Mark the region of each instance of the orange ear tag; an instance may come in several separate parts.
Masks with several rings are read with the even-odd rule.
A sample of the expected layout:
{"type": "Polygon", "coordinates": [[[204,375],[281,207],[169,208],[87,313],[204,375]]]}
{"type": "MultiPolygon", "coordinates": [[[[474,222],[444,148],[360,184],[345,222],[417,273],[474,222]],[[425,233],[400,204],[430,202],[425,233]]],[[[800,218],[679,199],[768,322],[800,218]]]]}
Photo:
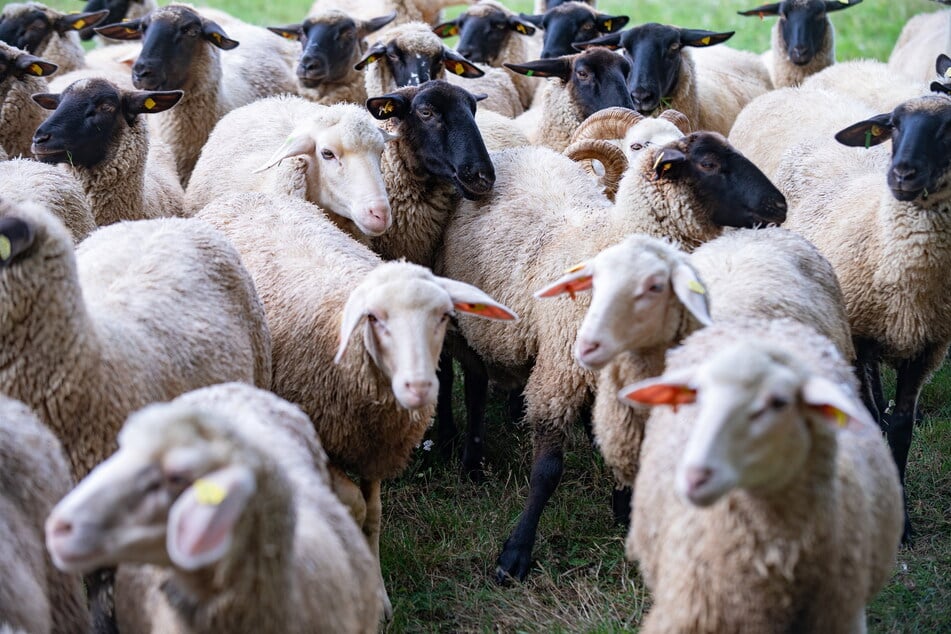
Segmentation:
{"type": "Polygon", "coordinates": [[[478,303],[455,302],[454,307],[459,311],[502,320],[513,320],[513,315],[496,306],[478,303]]]}
{"type": "Polygon", "coordinates": [[[843,428],[846,427],[849,418],[847,414],[841,410],[831,405],[824,405],[817,408],[821,414],[829,418],[833,418],[838,426],[843,428]]]}

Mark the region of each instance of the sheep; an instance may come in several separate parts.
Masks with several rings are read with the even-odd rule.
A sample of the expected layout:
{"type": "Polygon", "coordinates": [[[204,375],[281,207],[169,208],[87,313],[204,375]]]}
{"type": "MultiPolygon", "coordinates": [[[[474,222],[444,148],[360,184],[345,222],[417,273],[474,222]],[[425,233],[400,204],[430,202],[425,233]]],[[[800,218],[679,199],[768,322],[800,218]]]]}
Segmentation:
{"type": "Polygon", "coordinates": [[[43,522],[55,503],[68,492],[72,485],[68,466],[61,447],[55,437],[23,403],[0,396],[0,525],[4,538],[0,543],[0,558],[3,562],[4,573],[0,578],[0,622],[32,634],[51,633],[86,634],[91,626],[79,575],[63,573],[55,569],[46,553],[43,538],[43,522]]]}
{"type": "Polygon", "coordinates": [[[647,427],[626,549],[628,558],[637,559],[654,602],[642,625],[643,633],[669,632],[866,631],[864,608],[892,574],[901,531],[901,494],[897,476],[879,432],[857,396],[853,373],[832,344],[807,326],[788,320],[752,320],[701,329],[668,355],[665,375],[627,387],[619,394],[625,400],[654,406],[647,427]]]}
{"type": "Polygon", "coordinates": [[[396,16],[396,12],[366,20],[357,19],[342,10],[330,9],[310,16],[300,23],[277,27],[267,27],[270,31],[287,39],[300,42],[302,49],[296,69],[298,84],[298,94],[318,103],[329,105],[340,102],[363,103],[368,97],[362,75],[353,67],[363,56],[368,46],[366,38],[391,22],[396,16]]]}
{"type": "Polygon", "coordinates": [[[392,220],[380,164],[385,141],[391,138],[379,128],[364,107],[347,104],[322,106],[298,97],[280,96],[260,100],[232,111],[219,121],[197,163],[187,190],[185,208],[190,215],[196,213],[214,199],[228,193],[243,191],[271,192],[303,198],[326,210],[332,220],[353,237],[378,236],[390,227],[392,220]]]}
{"type": "Polygon", "coordinates": [[[45,119],[45,114],[36,109],[30,101],[30,97],[33,93],[45,91],[47,85],[44,78],[57,71],[57,66],[0,41],[0,64],[3,70],[0,80],[0,147],[8,156],[19,156],[32,157],[30,150],[32,133],[45,119]]]}
{"type": "Polygon", "coordinates": [[[371,241],[372,248],[385,259],[405,258],[411,262],[431,267],[446,224],[461,198],[474,199],[486,196],[492,189],[495,179],[494,169],[473,117],[476,107],[475,98],[463,89],[439,80],[433,80],[420,86],[408,87],[368,100],[367,107],[373,117],[385,121],[385,130],[398,137],[387,144],[383,152],[382,169],[392,212],[392,226],[387,232],[371,241]]]}
{"type": "Polygon", "coordinates": [[[177,104],[182,97],[182,91],[126,91],[103,79],[87,79],[71,84],[62,94],[40,93],[33,95],[33,101],[54,113],[35,130],[32,149],[39,161],[63,165],[63,169],[77,178],[82,184],[98,225],[103,226],[121,221],[183,215],[183,194],[171,150],[161,142],[150,142],[145,121],[138,115],[162,113],[177,104]]]}
{"type": "Polygon", "coordinates": [[[928,93],[928,86],[925,82],[912,80],[892,71],[883,63],[875,60],[851,60],[830,67],[808,78],[803,84],[803,88],[828,90],[842,95],[849,99],[861,101],[879,112],[892,109],[903,101],[928,93]]]}
{"type": "Polygon", "coordinates": [[[472,78],[466,78],[453,74],[446,75],[447,81],[480,96],[480,109],[492,111],[509,118],[516,118],[525,111],[514,79],[517,75],[504,68],[495,68],[490,66],[474,64],[474,66],[483,72],[483,76],[472,78]]]}
{"type": "Polygon", "coordinates": [[[762,5],[753,9],[738,12],[744,16],[757,16],[762,19],[766,16],[780,16],[771,31],[771,49],[763,56],[773,86],[777,88],[799,85],[807,77],[835,63],[835,36],[833,24],[826,14],[858,5],[863,0],[783,0],[777,3],[762,5]]]}
{"type": "Polygon", "coordinates": [[[220,229],[233,241],[260,291],[274,343],[273,391],[298,405],[311,417],[333,465],[358,475],[366,508],[363,530],[378,561],[381,511],[380,480],[398,475],[407,466],[412,448],[420,443],[432,417],[436,395],[435,367],[449,318],[455,312],[511,321],[517,316],[477,288],[433,275],[428,269],[404,261],[384,263],[368,249],[346,236],[322,216],[314,214],[307,202],[292,198],[245,194],[215,200],[197,215],[220,229]],[[351,344],[354,334],[361,334],[362,344],[351,344]],[[267,225],[266,235],[251,229],[267,225]]]}
{"type": "Polygon", "coordinates": [[[381,608],[381,590],[366,541],[331,490],[325,455],[308,417],[297,407],[264,390],[240,383],[226,383],[189,392],[168,403],[152,404],[130,415],[119,435],[119,449],[55,507],[46,524],[47,542],[59,568],[82,572],[114,564],[151,564],[150,568],[120,568],[116,599],[117,623],[122,631],[183,632],[377,632],[381,608]],[[125,583],[131,575],[147,582],[145,589],[125,583]]]}
{"type": "Polygon", "coordinates": [[[665,351],[702,324],[746,317],[795,319],[809,325],[834,342],[848,362],[855,358],[843,296],[830,263],[803,237],[781,228],[737,230],[699,246],[690,256],[658,240],[634,235],[595,256],[538,293],[536,297],[553,297],[571,291],[593,289],[591,303],[574,344],[574,356],[584,367],[599,371],[593,414],[593,430],[599,447],[619,483],[630,488],[634,483],[647,412],[621,406],[615,395],[626,384],[663,373],[665,351]],[[669,306],[651,322],[643,305],[655,306],[662,296],[669,306]],[[662,317],[669,326],[664,340],[648,334],[662,317]],[[693,320],[677,317],[685,308],[695,316],[693,320]],[[643,295],[631,295],[631,289],[644,289],[643,295]],[[660,292],[648,292],[660,280],[660,292]],[[703,304],[710,301],[709,311],[703,304]]]}
{"type": "Polygon", "coordinates": [[[235,22],[228,25],[228,30],[244,44],[228,36],[220,25],[187,5],[172,4],[153,11],[142,18],[97,28],[95,32],[112,38],[126,40],[143,40],[142,50],[131,70],[135,88],[146,90],[185,90],[185,95],[176,108],[154,118],[159,138],[165,141],[175,153],[178,173],[185,188],[195,163],[215,124],[227,112],[263,97],[285,93],[294,94],[296,87],[290,61],[293,57],[292,45],[262,28],[235,22]],[[178,42],[179,33],[185,34],[178,42]]]}
{"type": "Polygon", "coordinates": [[[0,162],[0,199],[13,203],[33,202],[47,209],[65,225],[76,245],[97,229],[96,220],[81,182],[73,175],[54,166],[27,159],[14,159],[0,162]]]}
{"type": "Polygon", "coordinates": [[[89,13],[64,13],[36,2],[5,4],[0,15],[0,40],[20,49],[44,59],[58,67],[61,74],[85,67],[84,51],[80,44],[77,30],[100,23],[109,14],[108,9],[89,13]]]}
{"type": "Polygon", "coordinates": [[[632,64],[628,83],[635,110],[647,115],[662,107],[674,109],[686,115],[693,129],[715,131],[727,136],[738,114],[748,102],[772,88],[768,74],[760,59],[752,53],[721,47],[697,55],[687,49],[710,47],[728,40],[734,32],[718,33],[704,30],[686,29],[653,23],[649,23],[580,44],[578,48],[601,46],[624,49],[624,55],[632,64]]]}
{"type": "MultiPolygon", "coordinates": [[[[109,12],[100,22],[105,25],[118,23],[124,20],[129,20],[141,18],[157,7],[155,0],[88,0],[84,8],[85,12],[95,12],[105,9],[109,12]]],[[[79,36],[81,40],[88,41],[97,35],[90,24],[79,29],[79,36]]],[[[121,46],[118,42],[99,36],[96,41],[99,46],[121,46]]]]}
{"type": "MultiPolygon", "coordinates": [[[[831,262],[842,284],[857,354],[857,367],[864,401],[885,430],[903,484],[916,413],[916,403],[922,386],[942,361],[951,342],[951,307],[946,300],[951,286],[946,270],[951,266],[948,167],[951,151],[941,132],[951,121],[951,103],[946,96],[928,95],[906,101],[892,111],[868,118],[841,130],[834,139],[848,147],[874,146],[892,140],[891,160],[886,166],[879,159],[862,169],[855,150],[838,149],[826,143],[803,143],[790,150],[790,159],[776,171],[776,184],[789,194],[792,209],[786,225],[810,239],[831,262]],[[898,389],[894,408],[887,409],[878,371],[881,360],[896,368],[898,389]]],[[[905,539],[911,538],[911,526],[906,512],[905,539]]]]}
{"type": "Polygon", "coordinates": [[[0,291],[8,299],[0,316],[0,392],[26,402],[57,435],[71,460],[73,476],[80,479],[114,449],[115,436],[124,417],[135,408],[200,386],[230,380],[240,380],[266,387],[270,379],[270,341],[260,301],[232,246],[218,233],[200,221],[169,218],[115,224],[95,231],[73,251],[72,240],[61,223],[46,210],[30,203],[16,205],[0,200],[0,248],[0,291]]]}
{"type": "Polygon", "coordinates": [[[485,146],[490,153],[504,149],[532,145],[526,133],[521,129],[517,123],[510,118],[493,111],[480,109],[476,111],[475,120],[485,146]]]}
{"type": "Polygon", "coordinates": [[[920,82],[932,80],[931,61],[940,54],[947,53],[951,48],[951,11],[943,10],[938,12],[918,14],[907,21],[901,32],[887,62],[889,70],[920,82]]]}
{"type": "MultiPolygon", "coordinates": [[[[785,202],[778,191],[758,170],[715,133],[694,133],[667,145],[645,151],[626,172],[613,207],[577,164],[544,148],[519,148],[495,153],[496,186],[485,200],[461,203],[446,228],[436,272],[477,286],[513,308],[522,318],[515,327],[492,333],[468,322],[458,324],[462,336],[495,377],[504,372],[525,378],[526,419],[533,432],[534,458],[531,489],[525,510],[498,559],[498,580],[526,577],[539,516],[561,476],[565,431],[590,399],[595,376],[572,363],[569,350],[586,302],[568,305],[562,311],[534,305],[523,289],[538,287],[554,270],[565,269],[634,232],[670,237],[688,250],[720,234],[724,225],[745,226],[784,220],[785,202]]],[[[467,470],[478,468],[479,451],[471,452],[467,470]]]]}
{"type": "Polygon", "coordinates": [[[544,59],[568,55],[575,52],[574,44],[591,41],[600,36],[617,32],[625,26],[630,19],[626,16],[605,14],[597,11],[590,5],[582,2],[562,2],[540,14],[530,15],[520,14],[520,18],[543,30],[543,45],[541,56],[544,59]]]}
{"type": "Polygon", "coordinates": [[[528,132],[528,137],[533,143],[546,146],[562,152],[569,144],[573,131],[591,114],[602,109],[615,106],[629,108],[633,106],[626,84],[626,78],[630,70],[630,64],[622,57],[603,49],[597,48],[572,55],[517,64],[505,63],[506,68],[530,77],[553,78],[531,110],[539,113],[538,125],[528,132]]]}
{"type": "MultiPolygon", "coordinates": [[[[536,50],[531,37],[535,32],[535,27],[495,0],[480,0],[454,19],[436,26],[433,31],[442,38],[458,36],[459,40],[456,49],[459,54],[474,63],[500,68],[505,62],[519,64],[539,57],[540,49],[536,50]]],[[[517,91],[523,108],[527,109],[531,105],[538,84],[524,75],[512,74],[511,78],[517,91]]]]}

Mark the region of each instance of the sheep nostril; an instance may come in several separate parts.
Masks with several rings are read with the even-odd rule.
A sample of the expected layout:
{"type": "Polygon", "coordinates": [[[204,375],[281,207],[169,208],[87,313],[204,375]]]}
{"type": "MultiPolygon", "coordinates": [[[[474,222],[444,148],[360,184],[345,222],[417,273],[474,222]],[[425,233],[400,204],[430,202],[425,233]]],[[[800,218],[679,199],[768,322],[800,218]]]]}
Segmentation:
{"type": "Polygon", "coordinates": [[[713,470],[707,467],[691,467],[687,469],[686,478],[690,491],[694,491],[709,482],[713,475],[713,470]]]}
{"type": "Polygon", "coordinates": [[[582,345],[581,354],[583,357],[591,354],[595,352],[600,349],[600,342],[587,342],[582,345]]]}
{"type": "Polygon", "coordinates": [[[61,537],[69,536],[72,532],[74,526],[67,520],[60,518],[56,518],[52,523],[50,529],[50,533],[55,536],[61,537]]]}
{"type": "Polygon", "coordinates": [[[41,133],[37,132],[34,136],[32,140],[34,144],[42,144],[47,142],[51,139],[51,134],[47,133],[41,133]]]}

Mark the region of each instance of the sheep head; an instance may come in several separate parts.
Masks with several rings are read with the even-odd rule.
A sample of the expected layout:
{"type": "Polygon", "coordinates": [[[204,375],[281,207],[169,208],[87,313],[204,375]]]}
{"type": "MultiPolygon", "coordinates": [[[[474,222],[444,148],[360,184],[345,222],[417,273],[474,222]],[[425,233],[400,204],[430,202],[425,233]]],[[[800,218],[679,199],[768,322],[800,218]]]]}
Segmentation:
{"type": "Polygon", "coordinates": [[[460,36],[456,51],[471,62],[494,65],[510,37],[530,36],[535,33],[536,28],[529,22],[520,18],[501,5],[494,2],[489,1],[476,4],[451,21],[441,23],[432,30],[442,38],[460,36]]]}
{"type": "Polygon", "coordinates": [[[543,15],[519,15],[522,19],[544,30],[544,37],[541,58],[546,59],[570,54],[574,51],[572,44],[589,41],[609,33],[615,33],[625,26],[630,19],[626,16],[618,16],[601,13],[590,6],[579,2],[565,2],[549,8],[543,15]]]}
{"type": "Polygon", "coordinates": [[[15,80],[21,80],[28,77],[46,77],[55,73],[58,69],[57,65],[50,63],[0,41],[0,84],[11,77],[15,80]]]}
{"type": "Polygon", "coordinates": [[[817,53],[827,48],[828,40],[831,36],[831,25],[826,13],[851,7],[859,4],[863,0],[785,0],[778,3],[763,5],[753,9],[739,12],[742,16],[780,16],[778,28],[787,58],[796,65],[801,66],[809,64],[817,53]]]}
{"type": "Polygon", "coordinates": [[[71,31],[78,31],[101,22],[109,14],[108,10],[94,11],[85,13],[65,14],[37,3],[13,3],[5,5],[0,16],[0,40],[30,53],[35,53],[42,48],[52,35],[57,33],[61,35],[71,31]]]}

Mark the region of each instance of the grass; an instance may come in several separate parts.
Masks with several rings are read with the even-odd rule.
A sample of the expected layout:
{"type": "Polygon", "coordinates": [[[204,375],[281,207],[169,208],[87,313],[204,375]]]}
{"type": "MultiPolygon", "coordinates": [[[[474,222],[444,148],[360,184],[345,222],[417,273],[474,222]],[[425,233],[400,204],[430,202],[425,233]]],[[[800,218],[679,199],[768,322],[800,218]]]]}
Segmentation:
{"type": "MultiPolygon", "coordinates": [[[[535,554],[538,564],[526,583],[503,589],[493,583],[494,563],[502,542],[514,525],[527,493],[531,451],[528,430],[507,424],[501,408],[490,409],[486,483],[476,486],[458,477],[455,464],[443,465],[421,449],[403,477],[384,485],[383,569],[396,612],[387,632],[625,632],[635,630],[650,600],[635,566],[623,558],[624,531],[612,525],[608,502],[613,481],[583,433],[576,429],[567,450],[565,477],[542,519],[535,554]]],[[[934,633],[951,631],[951,371],[946,366],[925,390],[923,397],[924,422],[916,431],[908,469],[910,511],[918,533],[914,547],[901,549],[894,575],[867,612],[871,633],[934,633]]],[[[769,46],[769,21],[737,17],[736,10],[754,8],[761,1],[669,0],[604,0],[599,5],[605,13],[632,15],[632,22],[656,21],[712,30],[737,30],[729,45],[761,52],[769,46]]],[[[905,20],[915,13],[940,9],[940,5],[924,0],[867,0],[860,6],[834,14],[839,60],[865,56],[885,60],[905,20]]],[[[266,4],[260,0],[208,1],[255,24],[284,24],[299,21],[307,11],[308,0],[266,4]]],[[[57,0],[51,5],[76,11],[76,0],[57,0]]],[[[523,12],[532,9],[528,0],[511,3],[523,12]]],[[[462,417],[457,394],[457,421],[462,417]]]]}

